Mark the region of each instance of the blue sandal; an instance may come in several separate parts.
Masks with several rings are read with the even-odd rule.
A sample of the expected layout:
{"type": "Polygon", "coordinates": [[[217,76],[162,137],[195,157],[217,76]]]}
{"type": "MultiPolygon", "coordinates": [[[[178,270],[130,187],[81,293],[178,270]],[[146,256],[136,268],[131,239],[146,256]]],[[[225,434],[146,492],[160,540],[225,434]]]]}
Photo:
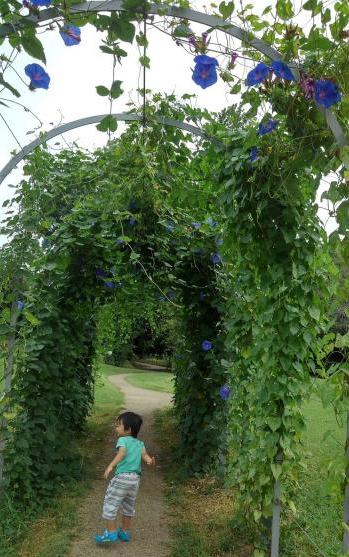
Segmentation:
{"type": "Polygon", "coordinates": [[[125,542],[129,542],[131,538],[131,533],[125,531],[120,528],[117,531],[118,538],[122,541],[125,542]]]}
{"type": "Polygon", "coordinates": [[[118,541],[119,540],[118,531],[114,532],[110,532],[106,529],[103,533],[102,535],[97,535],[95,536],[95,540],[97,544],[105,544],[114,543],[118,541]]]}

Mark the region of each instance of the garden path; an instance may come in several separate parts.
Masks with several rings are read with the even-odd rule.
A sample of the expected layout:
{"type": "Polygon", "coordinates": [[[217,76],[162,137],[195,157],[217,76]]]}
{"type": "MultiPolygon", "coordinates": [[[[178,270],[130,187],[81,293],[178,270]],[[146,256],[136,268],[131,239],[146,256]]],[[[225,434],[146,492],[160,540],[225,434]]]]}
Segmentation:
{"type": "Polygon", "coordinates": [[[155,470],[149,469],[144,464],[140,490],[137,501],[136,514],[133,522],[132,533],[133,537],[131,543],[123,543],[119,542],[106,547],[97,547],[93,539],[96,532],[101,532],[104,527],[100,514],[107,482],[103,478],[103,472],[106,466],[113,456],[112,447],[114,436],[112,431],[106,445],[106,455],[101,455],[101,460],[97,468],[97,479],[94,480],[92,488],[79,509],[79,520],[80,528],[78,538],[73,542],[71,557],[99,557],[106,554],[121,557],[167,557],[169,553],[169,545],[170,537],[166,503],[164,493],[164,479],[161,471],[162,459],[160,449],[154,440],[153,431],[153,410],[170,405],[172,395],[167,393],[141,389],[131,385],[125,380],[126,374],[109,376],[109,380],[124,393],[124,409],[134,411],[141,414],[144,420],[139,438],[145,441],[149,454],[155,454],[157,463],[155,470]]]}

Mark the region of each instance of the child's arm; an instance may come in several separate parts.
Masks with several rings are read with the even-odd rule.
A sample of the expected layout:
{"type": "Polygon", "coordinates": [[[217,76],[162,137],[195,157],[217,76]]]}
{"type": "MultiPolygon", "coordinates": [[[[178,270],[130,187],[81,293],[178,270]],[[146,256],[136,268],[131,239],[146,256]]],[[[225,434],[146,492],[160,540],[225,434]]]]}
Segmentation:
{"type": "Polygon", "coordinates": [[[142,461],[146,463],[147,465],[155,467],[156,462],[155,461],[155,457],[150,457],[145,448],[143,448],[142,453],[142,461]]]}
{"type": "Polygon", "coordinates": [[[123,460],[126,454],[126,448],[121,446],[118,448],[118,452],[117,454],[112,461],[107,467],[104,473],[104,478],[106,478],[107,479],[109,475],[113,470],[116,465],[123,460]]]}

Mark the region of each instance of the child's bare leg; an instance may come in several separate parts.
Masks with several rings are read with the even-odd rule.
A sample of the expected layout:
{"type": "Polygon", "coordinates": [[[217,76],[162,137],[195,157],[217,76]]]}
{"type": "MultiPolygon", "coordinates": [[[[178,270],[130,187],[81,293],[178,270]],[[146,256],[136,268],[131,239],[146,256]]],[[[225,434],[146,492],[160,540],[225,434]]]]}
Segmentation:
{"type": "Polygon", "coordinates": [[[122,530],[127,531],[129,530],[131,525],[132,517],[122,515],[122,530]]]}
{"type": "Polygon", "coordinates": [[[109,532],[115,532],[117,529],[116,523],[116,519],[112,519],[114,520],[106,520],[106,528],[107,528],[109,532]]]}

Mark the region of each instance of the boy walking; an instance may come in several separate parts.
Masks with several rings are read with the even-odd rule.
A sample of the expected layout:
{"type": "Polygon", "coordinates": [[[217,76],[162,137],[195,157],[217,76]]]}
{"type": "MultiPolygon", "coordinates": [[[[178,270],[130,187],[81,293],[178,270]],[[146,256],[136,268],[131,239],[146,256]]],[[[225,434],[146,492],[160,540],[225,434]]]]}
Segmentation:
{"type": "Polygon", "coordinates": [[[155,466],[155,458],[149,456],[142,441],[136,439],[142,423],[142,419],[139,415],[132,412],[126,412],[118,416],[116,426],[116,431],[119,436],[116,447],[117,453],[115,457],[107,467],[104,473],[106,480],[113,471],[115,466],[115,474],[108,486],[105,496],[102,515],[106,522],[106,528],[103,534],[94,536],[97,544],[108,544],[120,541],[128,542],[131,538],[130,529],[132,518],[135,514],[135,503],[139,487],[141,471],[141,460],[150,466],[155,466]],[[117,511],[121,506],[122,512],[122,527],[117,530],[116,523],[117,511]]]}

